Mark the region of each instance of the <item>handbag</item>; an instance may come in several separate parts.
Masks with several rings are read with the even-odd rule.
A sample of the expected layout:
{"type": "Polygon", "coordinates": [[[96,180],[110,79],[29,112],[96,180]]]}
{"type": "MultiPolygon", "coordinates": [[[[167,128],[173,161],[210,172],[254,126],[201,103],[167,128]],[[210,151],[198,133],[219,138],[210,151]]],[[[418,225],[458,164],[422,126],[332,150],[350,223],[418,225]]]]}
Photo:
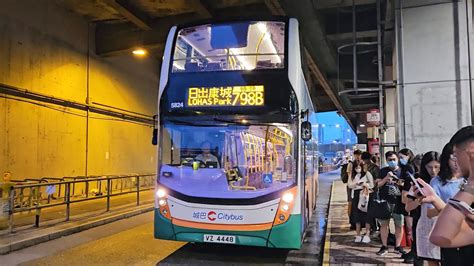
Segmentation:
{"type": "Polygon", "coordinates": [[[380,219],[385,220],[390,218],[393,211],[393,208],[391,204],[386,200],[385,199],[381,199],[379,195],[379,191],[377,188],[376,196],[370,202],[368,210],[371,217],[377,218],[380,219]]]}
{"type": "Polygon", "coordinates": [[[369,199],[370,193],[368,189],[366,188],[364,188],[364,189],[360,191],[358,205],[358,209],[363,212],[367,212],[368,211],[369,199]]]}

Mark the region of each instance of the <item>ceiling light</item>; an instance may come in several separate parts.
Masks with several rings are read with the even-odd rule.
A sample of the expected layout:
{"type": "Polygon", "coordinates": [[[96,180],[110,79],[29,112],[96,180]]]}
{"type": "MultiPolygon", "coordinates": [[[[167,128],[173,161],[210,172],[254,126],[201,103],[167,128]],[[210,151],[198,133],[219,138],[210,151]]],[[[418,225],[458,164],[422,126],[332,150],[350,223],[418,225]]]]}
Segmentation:
{"type": "Polygon", "coordinates": [[[135,49],[131,52],[135,55],[139,56],[143,56],[147,54],[147,51],[145,49],[141,48],[136,48],[138,49],[135,49]]]}
{"type": "Polygon", "coordinates": [[[365,127],[365,124],[360,124],[360,127],[365,127]]]}

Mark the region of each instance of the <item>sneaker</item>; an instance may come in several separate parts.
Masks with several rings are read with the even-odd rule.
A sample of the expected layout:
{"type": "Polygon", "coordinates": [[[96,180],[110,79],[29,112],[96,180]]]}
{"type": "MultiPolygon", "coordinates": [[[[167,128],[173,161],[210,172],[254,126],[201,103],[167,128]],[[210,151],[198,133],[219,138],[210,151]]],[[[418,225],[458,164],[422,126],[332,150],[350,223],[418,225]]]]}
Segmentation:
{"type": "Polygon", "coordinates": [[[354,242],[357,243],[361,242],[362,238],[361,236],[356,236],[354,242]]]}
{"type": "Polygon", "coordinates": [[[400,259],[406,259],[412,257],[414,257],[415,256],[413,250],[410,250],[408,253],[404,254],[401,255],[400,259]]]}
{"type": "Polygon", "coordinates": [[[403,248],[399,246],[400,247],[395,247],[394,251],[400,254],[401,255],[407,254],[408,253],[404,250],[403,249],[403,248]]]}
{"type": "Polygon", "coordinates": [[[403,260],[403,263],[408,264],[414,264],[415,260],[415,258],[413,255],[412,257],[408,257],[403,260]]]}
{"type": "Polygon", "coordinates": [[[363,236],[362,241],[364,243],[370,243],[371,241],[370,237],[368,236],[363,236]]]}
{"type": "Polygon", "coordinates": [[[378,252],[376,254],[380,256],[382,256],[388,253],[388,247],[384,246],[382,246],[378,252]]]}

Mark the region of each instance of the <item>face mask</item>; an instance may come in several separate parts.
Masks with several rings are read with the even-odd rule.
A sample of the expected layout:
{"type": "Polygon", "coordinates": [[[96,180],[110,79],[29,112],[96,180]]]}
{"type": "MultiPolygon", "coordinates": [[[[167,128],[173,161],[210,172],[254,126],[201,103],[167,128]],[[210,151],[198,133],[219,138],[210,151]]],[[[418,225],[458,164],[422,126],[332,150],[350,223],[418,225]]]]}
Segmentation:
{"type": "Polygon", "coordinates": [[[396,168],[398,163],[396,162],[398,161],[388,161],[388,166],[393,169],[396,168]]]}
{"type": "Polygon", "coordinates": [[[361,169],[355,169],[356,173],[361,173],[361,169]]]}
{"type": "Polygon", "coordinates": [[[407,159],[402,158],[401,157],[400,162],[402,165],[407,165],[408,161],[407,159]]]}

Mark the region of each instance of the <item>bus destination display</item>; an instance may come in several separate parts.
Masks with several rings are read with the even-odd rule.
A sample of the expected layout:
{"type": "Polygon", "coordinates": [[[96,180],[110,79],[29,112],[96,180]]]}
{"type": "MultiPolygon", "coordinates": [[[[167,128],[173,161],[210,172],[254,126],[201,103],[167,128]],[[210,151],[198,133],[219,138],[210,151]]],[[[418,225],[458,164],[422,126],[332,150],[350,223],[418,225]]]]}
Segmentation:
{"type": "Polygon", "coordinates": [[[187,100],[188,107],[201,107],[206,106],[210,107],[231,106],[260,106],[264,105],[264,85],[250,85],[248,86],[232,86],[210,87],[192,87],[188,89],[187,100]]]}

